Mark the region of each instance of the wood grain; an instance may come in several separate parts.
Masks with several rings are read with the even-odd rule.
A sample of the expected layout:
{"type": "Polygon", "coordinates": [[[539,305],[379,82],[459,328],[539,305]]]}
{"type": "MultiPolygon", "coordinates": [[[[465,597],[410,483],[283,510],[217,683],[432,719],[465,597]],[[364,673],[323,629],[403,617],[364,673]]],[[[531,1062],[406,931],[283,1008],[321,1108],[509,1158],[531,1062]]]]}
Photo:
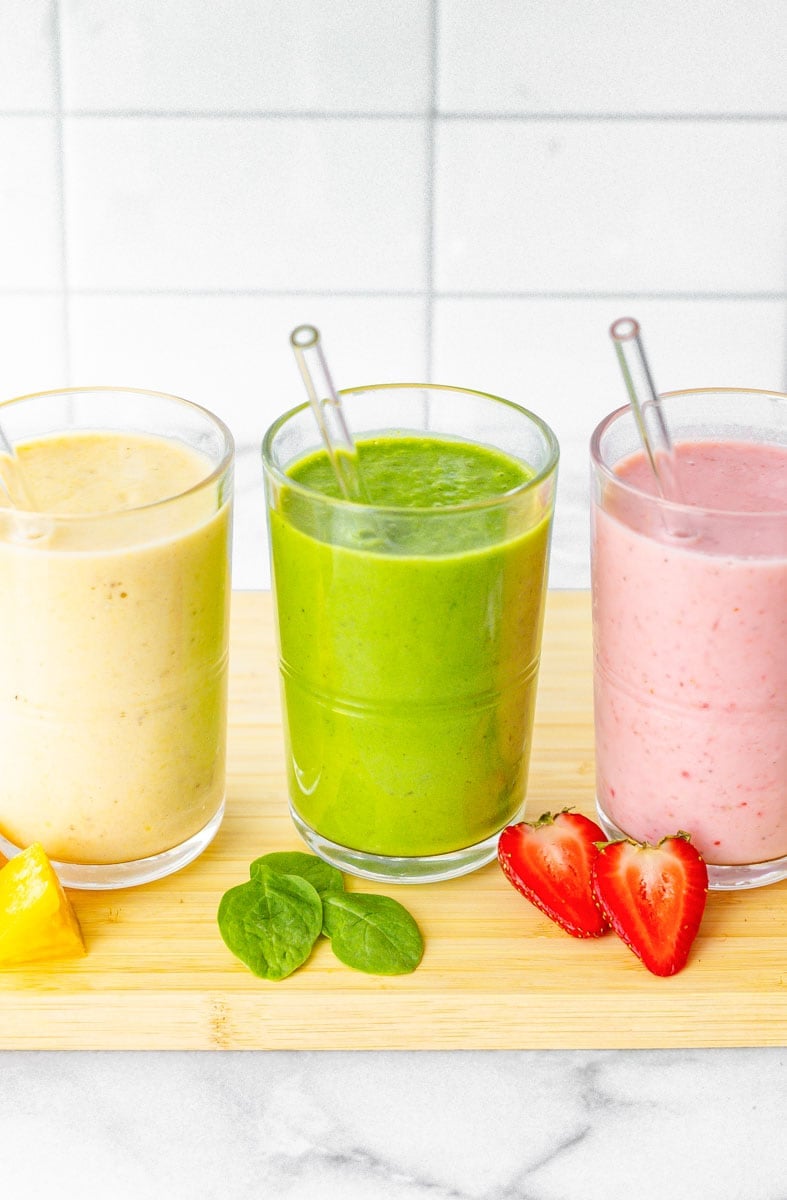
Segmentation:
{"type": "MultiPolygon", "coordinates": [[[[236,593],[233,606],[230,769],[227,819],[213,844],[200,860],[171,878],[137,889],[105,893],[71,893],[90,950],[85,960],[0,973],[0,1046],[4,1048],[272,1048],[568,1048],[784,1045],[787,1041],[787,884],[712,896],[687,969],[670,980],[652,977],[615,936],[582,943],[566,936],[517,895],[494,864],[458,881],[396,889],[352,880],[350,887],[393,894],[410,908],[424,931],[427,953],[412,976],[374,979],[337,963],[328,944],[321,941],[307,965],[281,984],[258,980],[228,953],[216,930],[215,913],[223,890],[246,879],[250,860],[268,850],[301,848],[287,812],[270,596],[265,593],[236,593]]],[[[589,601],[586,593],[550,594],[530,781],[530,813],[571,805],[593,814],[593,770],[589,601]]]]}

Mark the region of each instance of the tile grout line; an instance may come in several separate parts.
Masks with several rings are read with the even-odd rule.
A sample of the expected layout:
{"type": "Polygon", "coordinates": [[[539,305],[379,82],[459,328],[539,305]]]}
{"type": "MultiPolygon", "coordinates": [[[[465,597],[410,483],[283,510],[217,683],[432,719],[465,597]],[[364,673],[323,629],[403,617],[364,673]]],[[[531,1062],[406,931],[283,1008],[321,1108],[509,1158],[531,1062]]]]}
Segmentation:
{"type": "Polygon", "coordinates": [[[489,122],[495,121],[508,122],[597,122],[633,123],[640,122],[699,122],[703,123],[750,122],[758,121],[776,123],[787,120],[787,112],[740,113],[730,112],[711,113],[649,112],[638,113],[628,112],[547,111],[542,112],[479,110],[448,110],[439,113],[440,119],[450,122],[472,121],[489,122]]]}
{"type": "MultiPolygon", "coordinates": [[[[584,290],[528,290],[460,291],[438,288],[383,290],[322,288],[257,288],[163,287],[137,288],[115,287],[75,287],[67,289],[69,297],[120,299],[264,299],[280,299],[310,297],[321,297],[341,299],[398,300],[419,299],[435,301],[446,300],[471,303],[475,301],[542,301],[546,302],[618,300],[708,302],[782,302],[787,300],[787,290],[750,292],[712,291],[584,290]]],[[[64,288],[8,287],[0,285],[0,297],[36,296],[56,297],[64,295],[64,288]]]]}
{"type": "Polygon", "coordinates": [[[60,273],[62,285],[62,326],[65,384],[71,386],[71,324],[70,293],[68,285],[68,253],[66,224],[64,126],[62,61],[62,23],[61,0],[52,0],[51,17],[52,22],[55,141],[55,178],[56,200],[58,210],[60,273]]]}
{"type": "MultiPolygon", "coordinates": [[[[61,107],[60,115],[70,118],[104,120],[122,119],[183,120],[230,120],[368,121],[372,120],[417,121],[423,115],[417,111],[338,110],[333,112],[323,110],[229,109],[68,109],[61,107]]],[[[738,113],[734,112],[705,113],[647,112],[641,113],[609,112],[550,111],[544,112],[475,110],[438,112],[435,104],[434,116],[446,122],[476,121],[485,122],[614,122],[618,123],[655,122],[749,123],[753,122],[776,123],[787,121],[787,112],[738,113]]],[[[52,114],[45,109],[0,109],[0,117],[46,117],[52,114]]]]}

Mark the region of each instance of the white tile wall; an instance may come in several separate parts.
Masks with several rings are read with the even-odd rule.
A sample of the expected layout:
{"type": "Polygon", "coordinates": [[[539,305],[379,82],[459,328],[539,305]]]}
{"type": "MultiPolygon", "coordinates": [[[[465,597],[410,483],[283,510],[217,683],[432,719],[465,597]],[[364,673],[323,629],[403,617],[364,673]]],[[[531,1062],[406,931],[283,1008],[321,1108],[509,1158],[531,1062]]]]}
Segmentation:
{"type": "Polygon", "coordinates": [[[552,581],[561,587],[587,584],[587,438],[596,419],[623,399],[606,327],[619,314],[641,318],[661,388],[723,383],[787,389],[787,218],[784,204],[787,148],[787,7],[782,0],[666,1],[569,0],[399,0],[387,5],[340,0],[2,0],[0,15],[0,395],[72,383],[123,383],[185,393],[227,419],[240,443],[235,585],[264,586],[268,582],[258,444],[269,421],[302,396],[286,338],[304,320],[320,325],[339,385],[418,377],[496,391],[529,404],[553,424],[563,445],[552,581]]]}
{"type": "Polygon", "coordinates": [[[716,0],[627,0],[626,4],[610,0],[496,0],[484,8],[489,19],[479,19],[478,0],[445,0],[440,6],[440,53],[439,98],[441,111],[467,113],[574,114],[737,114],[783,113],[787,105],[787,73],[784,69],[785,21],[783,0],[721,3],[716,0]]]}
{"type": "Polygon", "coordinates": [[[781,291],[785,282],[785,182],[787,178],[787,142],[783,125],[770,122],[559,121],[519,122],[477,119],[447,123],[438,131],[436,220],[437,288],[457,292],[756,292],[781,291]]]}
{"type": "Polygon", "coordinates": [[[55,62],[54,49],[56,12],[50,0],[4,0],[0,7],[0,112],[51,111],[55,103],[55,62]]]}
{"type": "Polygon", "coordinates": [[[396,0],[390,4],[353,0],[324,4],[309,0],[137,0],[62,0],[63,24],[62,52],[65,107],[70,111],[103,110],[217,112],[249,111],[302,112],[424,113],[430,96],[429,58],[430,5],[422,0],[396,0]]]}
{"type": "Polygon", "coordinates": [[[0,292],[0,326],[2,341],[0,349],[0,373],[2,398],[61,387],[68,374],[62,298],[56,294],[38,295],[0,292]]]}
{"type": "Polygon", "coordinates": [[[425,205],[426,153],[423,123],[409,120],[216,119],[70,118],[65,120],[66,218],[68,223],[70,281],[75,288],[179,290],[201,289],[301,291],[358,289],[372,292],[422,290],[425,282],[425,205]]]}
{"type": "Polygon", "coordinates": [[[0,119],[0,289],[34,290],[58,287],[61,281],[61,239],[57,158],[57,122],[49,116],[7,116],[0,119]]]}

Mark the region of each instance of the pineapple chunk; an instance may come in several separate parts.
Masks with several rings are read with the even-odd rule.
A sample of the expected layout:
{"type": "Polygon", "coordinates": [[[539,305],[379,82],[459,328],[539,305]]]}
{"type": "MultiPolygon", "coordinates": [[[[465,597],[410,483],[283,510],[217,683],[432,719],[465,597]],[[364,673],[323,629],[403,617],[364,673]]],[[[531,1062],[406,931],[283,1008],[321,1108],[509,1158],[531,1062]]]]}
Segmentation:
{"type": "Polygon", "coordinates": [[[40,960],[81,956],[86,953],[79,923],[69,900],[42,847],[36,843],[14,857],[0,870],[0,966],[40,960]]]}

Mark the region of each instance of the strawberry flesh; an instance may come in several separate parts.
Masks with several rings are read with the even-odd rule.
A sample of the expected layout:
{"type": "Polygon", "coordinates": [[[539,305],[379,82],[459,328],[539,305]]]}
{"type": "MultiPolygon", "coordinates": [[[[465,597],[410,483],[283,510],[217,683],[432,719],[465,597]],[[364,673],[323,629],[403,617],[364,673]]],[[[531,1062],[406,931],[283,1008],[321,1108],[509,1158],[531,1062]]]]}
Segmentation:
{"type": "Polygon", "coordinates": [[[708,883],[707,869],[701,856],[683,832],[663,839],[656,846],[625,840],[602,844],[592,867],[592,887],[597,901],[615,931],[654,975],[671,976],[684,966],[700,925],[706,902],[708,883]]]}
{"type": "Polygon", "coordinates": [[[583,815],[565,810],[557,814],[546,813],[535,823],[522,822],[506,827],[501,834],[498,845],[498,859],[504,873],[516,889],[568,933],[578,938],[597,937],[608,931],[610,925],[594,900],[591,882],[591,869],[598,852],[596,843],[603,842],[604,834],[596,823],[583,815]]]}

